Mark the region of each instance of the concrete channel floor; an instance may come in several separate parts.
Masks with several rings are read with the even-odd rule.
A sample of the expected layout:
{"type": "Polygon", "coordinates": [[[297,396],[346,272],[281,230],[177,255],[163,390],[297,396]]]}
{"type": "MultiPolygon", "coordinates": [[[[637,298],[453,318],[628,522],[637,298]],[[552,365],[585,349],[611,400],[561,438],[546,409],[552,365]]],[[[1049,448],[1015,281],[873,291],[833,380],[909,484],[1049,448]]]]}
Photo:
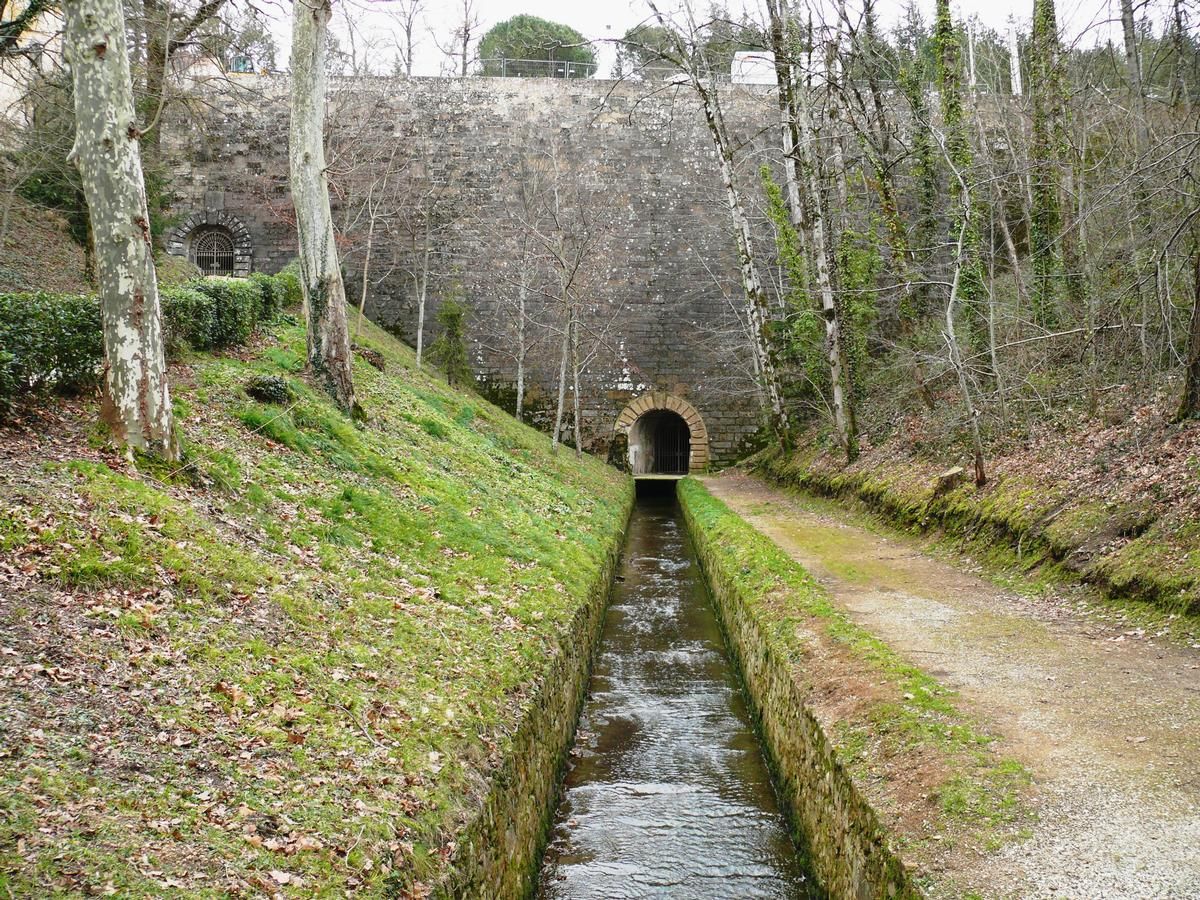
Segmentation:
{"type": "Polygon", "coordinates": [[[935,557],[919,539],[868,524],[865,517],[826,501],[806,498],[736,471],[703,479],[708,489],[815,575],[850,616],[921,668],[959,692],[966,706],[1004,740],[1003,754],[1021,759],[1034,775],[1039,815],[1031,839],[1011,844],[979,863],[998,897],[1103,899],[1114,898],[1200,898],[1200,650],[1170,638],[1139,633],[1064,597],[1023,597],[979,576],[969,560],[935,557]]]}

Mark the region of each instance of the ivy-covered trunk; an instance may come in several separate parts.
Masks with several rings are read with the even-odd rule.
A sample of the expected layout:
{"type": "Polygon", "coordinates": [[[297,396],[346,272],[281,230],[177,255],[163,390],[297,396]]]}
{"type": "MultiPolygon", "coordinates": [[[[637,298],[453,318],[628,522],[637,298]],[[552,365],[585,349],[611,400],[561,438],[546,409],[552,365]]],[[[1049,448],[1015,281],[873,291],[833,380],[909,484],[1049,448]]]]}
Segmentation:
{"type": "Polygon", "coordinates": [[[296,0],[294,7],[291,65],[290,184],[296,214],[302,287],[307,328],[307,356],[311,373],[344,411],[351,412],[355,406],[345,292],[336,246],[329,200],[324,149],[324,121],[326,90],[326,54],[331,7],[329,0],[296,0]]]}
{"type": "Polygon", "coordinates": [[[987,325],[979,305],[984,290],[977,212],[973,204],[965,199],[971,195],[972,168],[974,161],[968,135],[962,96],[962,71],[959,45],[951,17],[949,0],[937,0],[934,36],[937,77],[945,139],[944,153],[953,172],[950,185],[953,214],[951,234],[961,234],[961,252],[956,254],[956,265],[962,269],[957,299],[964,309],[969,341],[976,350],[985,349],[987,340],[987,325]]]}
{"type": "Polygon", "coordinates": [[[1061,175],[1058,164],[1059,149],[1055,141],[1059,112],[1058,93],[1058,44],[1055,10],[1052,0],[1035,0],[1030,51],[1032,116],[1031,166],[1033,181],[1033,203],[1031,211],[1031,250],[1033,269],[1033,312],[1036,325],[1051,328],[1057,323],[1059,302],[1064,276],[1062,247],[1063,225],[1061,198],[1061,175]]]}
{"type": "Polygon", "coordinates": [[[115,436],[133,448],[174,461],[179,455],[168,388],[160,308],[139,145],[140,134],[135,116],[123,10],[120,0],[70,0],[62,5],[66,22],[65,41],[73,75],[76,134],[71,156],[77,163],[93,229],[105,351],[104,416],[115,436]]]}

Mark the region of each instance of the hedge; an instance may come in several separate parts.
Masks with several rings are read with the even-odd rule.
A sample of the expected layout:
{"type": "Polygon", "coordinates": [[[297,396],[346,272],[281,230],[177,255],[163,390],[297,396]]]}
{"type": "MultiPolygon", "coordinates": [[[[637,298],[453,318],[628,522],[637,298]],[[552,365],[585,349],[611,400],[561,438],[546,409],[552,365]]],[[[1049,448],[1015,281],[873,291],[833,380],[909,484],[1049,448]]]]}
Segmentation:
{"type": "MultiPolygon", "coordinates": [[[[103,343],[98,299],[94,296],[36,293],[0,293],[0,416],[9,411],[18,396],[51,391],[74,393],[97,384],[103,357],[103,343]]],[[[258,326],[274,319],[293,299],[294,275],[267,276],[257,272],[248,279],[204,278],[160,290],[167,354],[176,355],[186,347],[199,350],[220,349],[244,343],[258,326]]]]}

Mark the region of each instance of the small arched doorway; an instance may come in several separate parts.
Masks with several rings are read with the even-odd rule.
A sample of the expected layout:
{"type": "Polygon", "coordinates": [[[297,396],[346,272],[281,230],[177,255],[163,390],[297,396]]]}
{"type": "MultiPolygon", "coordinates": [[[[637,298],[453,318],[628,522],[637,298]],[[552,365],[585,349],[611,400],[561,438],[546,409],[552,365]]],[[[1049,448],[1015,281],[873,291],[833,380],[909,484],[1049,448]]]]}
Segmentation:
{"type": "Polygon", "coordinates": [[[171,230],[166,240],[167,253],[189,259],[206,275],[231,275],[237,277],[247,277],[254,269],[254,254],[253,243],[247,226],[237,217],[220,207],[193,212],[171,230]]]}
{"type": "Polygon", "coordinates": [[[628,470],[635,475],[682,475],[706,469],[709,459],[709,440],[704,422],[697,409],[681,397],[660,392],[652,392],[636,398],[619,414],[614,431],[626,437],[628,470]]]}

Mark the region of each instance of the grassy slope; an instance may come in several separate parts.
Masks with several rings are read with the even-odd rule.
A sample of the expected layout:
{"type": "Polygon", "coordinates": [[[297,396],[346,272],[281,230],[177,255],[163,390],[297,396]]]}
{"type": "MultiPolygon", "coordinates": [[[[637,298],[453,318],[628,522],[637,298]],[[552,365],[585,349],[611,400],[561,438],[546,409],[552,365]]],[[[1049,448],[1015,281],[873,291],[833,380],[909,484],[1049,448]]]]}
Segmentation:
{"type": "Polygon", "coordinates": [[[921,528],[941,526],[951,533],[969,536],[1001,565],[1029,569],[1048,560],[1105,589],[1110,595],[1146,602],[1170,614],[1183,614],[1194,623],[1200,615],[1200,422],[1166,425],[1158,411],[1147,406],[1110,425],[1085,419],[1060,428],[1045,427],[1023,443],[1002,449],[989,463],[990,481],[978,489],[969,480],[940,495],[936,493],[937,475],[962,459],[947,450],[934,459],[909,445],[902,432],[847,467],[834,451],[809,446],[789,456],[769,452],[758,459],[760,469],[778,481],[824,494],[859,498],[905,525],[921,528]]]}
{"type": "Polygon", "coordinates": [[[125,897],[280,892],[303,896],[340,896],[355,886],[391,896],[420,896],[452,863],[456,831],[473,812],[558,634],[582,600],[624,520],[627,482],[595,461],[551,454],[547,440],[489,405],[415,370],[408,350],[368,325],[362,343],[384,353],[386,375],[356,359],[355,380],[371,421],[357,430],[302,381],[303,332],[284,324],[239,357],[196,356],[174,372],[175,395],[193,471],[137,470],[91,434],[94,407],[68,407],[31,431],[0,434],[8,477],[0,480],[0,672],[6,715],[0,725],[0,894],[39,896],[107,891],[125,897]],[[288,377],[299,399],[287,409],[250,402],[240,387],[256,372],[288,377]]]}

